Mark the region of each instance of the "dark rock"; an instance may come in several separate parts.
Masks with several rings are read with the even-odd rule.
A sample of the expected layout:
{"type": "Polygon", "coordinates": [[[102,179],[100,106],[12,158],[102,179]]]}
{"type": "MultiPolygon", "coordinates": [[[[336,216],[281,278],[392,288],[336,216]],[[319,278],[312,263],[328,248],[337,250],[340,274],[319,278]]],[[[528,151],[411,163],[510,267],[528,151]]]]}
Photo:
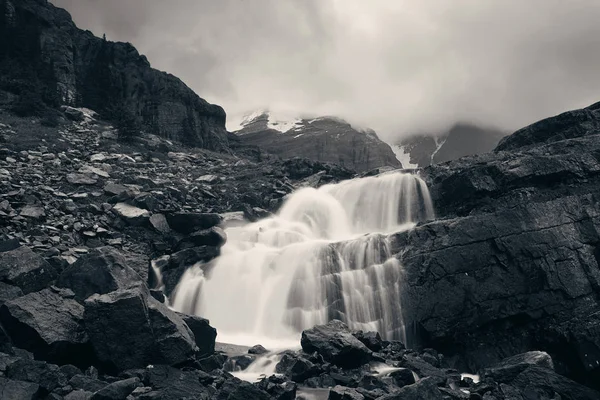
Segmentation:
{"type": "Polygon", "coordinates": [[[328,396],[328,400],[363,400],[366,398],[361,394],[355,389],[345,387],[337,385],[331,389],[328,396]]]}
{"type": "Polygon", "coordinates": [[[132,378],[126,379],[111,383],[102,389],[96,392],[91,398],[93,400],[126,400],[131,393],[137,388],[140,382],[140,378],[134,377],[132,378]]]}
{"type": "Polygon", "coordinates": [[[144,379],[144,384],[153,388],[153,390],[157,391],[160,397],[156,397],[163,400],[179,400],[185,398],[202,398],[209,399],[215,393],[215,389],[209,386],[215,378],[208,375],[200,371],[190,370],[192,371],[184,371],[163,365],[157,365],[146,368],[147,373],[144,379]]]}
{"type": "Polygon", "coordinates": [[[249,354],[261,355],[269,352],[268,351],[268,350],[263,347],[262,345],[258,344],[256,345],[251,347],[248,351],[249,354]]]}
{"type": "Polygon", "coordinates": [[[92,393],[96,392],[100,390],[109,384],[96,378],[84,375],[75,375],[69,380],[68,384],[72,387],[77,390],[81,390],[92,393]]]}
{"type": "Polygon", "coordinates": [[[154,229],[156,229],[158,232],[166,234],[170,232],[171,230],[169,225],[164,214],[153,214],[150,218],[150,223],[154,229]]]}
{"type": "Polygon", "coordinates": [[[222,369],[226,362],[228,358],[226,355],[219,353],[214,353],[209,356],[203,357],[197,360],[197,364],[201,370],[207,372],[211,372],[220,369],[222,369]]]}
{"type": "Polygon", "coordinates": [[[88,400],[92,398],[93,393],[78,389],[73,391],[65,396],[64,395],[64,400],[88,400]]]}
{"type": "Polygon", "coordinates": [[[273,375],[262,379],[255,385],[260,389],[266,392],[271,395],[274,400],[292,400],[296,399],[296,395],[297,385],[293,382],[287,381],[285,378],[273,375]]]}
{"type": "Polygon", "coordinates": [[[556,116],[544,119],[517,131],[501,140],[495,151],[509,151],[537,144],[548,143],[585,136],[585,135],[596,134],[600,131],[600,110],[592,106],[584,109],[569,111],[556,116]]]}
{"type": "Polygon", "coordinates": [[[121,370],[144,367],[152,363],[178,364],[187,360],[197,348],[194,342],[193,335],[180,317],[139,288],[120,290],[102,295],[94,295],[86,300],[84,318],[90,341],[98,358],[110,368],[121,370]]]}
{"type": "Polygon", "coordinates": [[[65,116],[69,119],[73,121],[79,122],[84,120],[84,114],[82,111],[72,107],[66,106],[65,106],[61,108],[65,116]]]}
{"type": "Polygon", "coordinates": [[[73,293],[67,290],[46,289],[39,292],[31,293],[5,303],[0,309],[0,321],[16,346],[23,348],[34,353],[38,358],[62,364],[69,363],[82,364],[88,363],[92,360],[88,344],[88,338],[83,327],[83,307],[73,299],[73,293]]]}
{"type": "Polygon", "coordinates": [[[56,269],[27,247],[22,246],[12,250],[0,253],[0,280],[10,284],[18,286],[24,293],[31,293],[42,289],[48,286],[51,281],[56,278],[57,274],[56,269]]]}
{"type": "Polygon", "coordinates": [[[180,249],[201,246],[220,247],[224,245],[227,239],[226,233],[219,227],[214,227],[199,231],[194,232],[181,241],[178,246],[180,249]]]}
{"type": "Polygon", "coordinates": [[[77,173],[69,173],[71,174],[67,174],[66,178],[69,183],[75,185],[94,185],[97,183],[97,179],[95,176],[77,173]]]}
{"type": "Polygon", "coordinates": [[[397,370],[390,373],[389,375],[392,379],[395,385],[401,388],[402,387],[413,384],[415,383],[415,379],[413,373],[410,369],[406,368],[401,368],[397,370]]]}
{"type": "Polygon", "coordinates": [[[365,332],[360,331],[353,333],[353,337],[354,336],[373,352],[379,352],[382,348],[382,340],[380,334],[377,332],[365,332]]]}
{"type": "Polygon", "coordinates": [[[220,253],[219,248],[206,246],[198,247],[185,249],[172,254],[167,265],[162,270],[162,277],[165,288],[164,289],[166,295],[170,296],[172,292],[175,288],[184,272],[190,267],[197,263],[206,263],[217,257],[220,253]]]}
{"type": "Polygon", "coordinates": [[[80,258],[73,264],[68,267],[62,272],[57,281],[57,286],[72,289],[78,300],[84,300],[93,294],[106,294],[121,289],[128,289],[139,285],[143,285],[142,278],[129,266],[127,261],[119,251],[112,247],[102,247],[93,250],[88,254],[80,258]]]}
{"type": "Polygon", "coordinates": [[[312,377],[317,376],[321,373],[321,368],[310,361],[301,355],[294,353],[286,352],[276,366],[275,371],[278,373],[283,374],[294,382],[300,383],[312,377]]]}
{"type": "Polygon", "coordinates": [[[45,216],[45,211],[43,207],[39,206],[28,205],[30,206],[24,206],[20,213],[20,216],[35,219],[39,219],[45,216]]]}
{"type": "Polygon", "coordinates": [[[423,378],[414,384],[405,386],[397,391],[386,395],[379,398],[379,400],[420,400],[424,399],[431,400],[441,400],[444,398],[438,389],[433,379],[429,378],[423,378]]]}
{"type": "Polygon", "coordinates": [[[166,217],[169,225],[174,231],[185,234],[190,234],[195,231],[200,230],[208,229],[218,225],[222,222],[222,218],[219,214],[209,213],[176,213],[174,214],[167,214],[166,217]]]}
{"type": "Polygon", "coordinates": [[[355,338],[344,323],[338,320],[332,320],[326,325],[318,325],[311,329],[302,332],[301,344],[304,351],[308,353],[317,352],[327,361],[344,368],[350,368],[357,367],[366,363],[371,359],[371,352],[365,345],[355,338]]]}
{"type": "Polygon", "coordinates": [[[594,390],[566,378],[543,366],[535,365],[531,365],[520,373],[510,384],[510,385],[520,389],[524,392],[531,393],[536,393],[538,397],[528,397],[531,398],[543,398],[544,394],[548,399],[556,393],[564,400],[595,400],[600,399],[600,392],[594,390]]]}
{"type": "Polygon", "coordinates": [[[82,371],[80,369],[73,365],[68,364],[60,367],[60,370],[63,375],[65,375],[68,380],[69,380],[74,376],[80,374],[82,374],[82,371]]]}
{"type": "Polygon", "coordinates": [[[0,376],[0,394],[2,394],[2,400],[35,400],[39,398],[39,385],[33,383],[20,381],[16,380],[11,380],[0,376]]]}
{"type": "Polygon", "coordinates": [[[11,364],[7,369],[6,374],[7,378],[17,381],[31,382],[39,385],[41,393],[47,394],[67,384],[67,377],[62,373],[57,365],[47,363],[43,361],[38,361],[25,359],[21,359],[11,364]]]}
{"type": "Polygon", "coordinates": [[[253,363],[256,359],[256,357],[248,354],[240,355],[229,357],[227,361],[224,366],[224,370],[229,372],[242,371],[248,368],[249,365],[253,363]]]}
{"type": "Polygon", "coordinates": [[[0,281],[0,305],[4,304],[7,301],[12,300],[19,297],[23,295],[22,291],[19,287],[11,285],[6,284],[0,281]]]}
{"type": "Polygon", "coordinates": [[[551,357],[547,353],[538,351],[533,351],[521,354],[520,354],[504,359],[498,364],[490,368],[485,369],[481,375],[484,377],[489,377],[498,382],[510,382],[520,373],[531,365],[536,365],[547,368],[554,371],[554,365],[551,357]]]}
{"type": "Polygon", "coordinates": [[[12,239],[8,240],[4,240],[0,241],[0,253],[1,253],[17,249],[21,246],[18,239],[12,239]]]}
{"type": "Polygon", "coordinates": [[[209,355],[215,352],[215,343],[217,335],[216,329],[209,325],[209,320],[196,316],[184,314],[176,312],[176,313],[185,323],[193,333],[198,350],[199,355],[209,355]]]}
{"type": "Polygon", "coordinates": [[[225,381],[213,398],[216,400],[244,400],[248,399],[265,400],[271,400],[271,395],[248,382],[236,378],[232,378],[225,381]]]}
{"type": "Polygon", "coordinates": [[[162,290],[158,289],[150,289],[150,295],[159,302],[161,303],[165,303],[166,299],[166,298],[162,290]]]}

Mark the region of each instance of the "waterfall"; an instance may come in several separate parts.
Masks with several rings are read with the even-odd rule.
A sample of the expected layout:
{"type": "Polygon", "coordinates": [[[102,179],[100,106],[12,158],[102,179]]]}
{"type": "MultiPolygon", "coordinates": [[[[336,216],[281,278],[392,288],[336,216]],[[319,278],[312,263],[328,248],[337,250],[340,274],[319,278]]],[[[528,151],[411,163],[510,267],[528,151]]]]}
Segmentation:
{"type": "Polygon", "coordinates": [[[266,346],[269,339],[277,343],[289,339],[289,343],[296,343],[299,331],[335,318],[345,321],[352,329],[377,330],[385,339],[404,339],[404,327],[401,316],[400,291],[402,272],[401,265],[390,253],[387,234],[412,228],[417,222],[433,218],[433,207],[426,184],[416,175],[394,172],[372,177],[350,180],[317,188],[302,188],[291,194],[276,215],[250,224],[226,229],[228,239],[218,258],[212,261],[209,268],[205,265],[197,265],[185,271],[169,302],[175,310],[207,317],[218,330],[220,341],[250,345],[260,343],[266,346]]]}

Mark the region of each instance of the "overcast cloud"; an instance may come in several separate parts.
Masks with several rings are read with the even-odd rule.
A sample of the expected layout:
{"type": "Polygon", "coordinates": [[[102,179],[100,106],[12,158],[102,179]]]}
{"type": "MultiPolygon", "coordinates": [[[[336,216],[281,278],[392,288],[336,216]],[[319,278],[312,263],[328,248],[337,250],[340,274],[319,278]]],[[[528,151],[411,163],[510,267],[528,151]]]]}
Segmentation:
{"type": "Polygon", "coordinates": [[[70,11],[77,25],[100,36],[105,32],[109,40],[131,42],[147,57],[154,67],[177,75],[203,98],[223,106],[232,120],[246,112],[261,108],[311,115],[337,115],[359,125],[373,128],[388,141],[412,132],[437,130],[462,119],[512,130],[545,117],[600,101],[600,0],[154,0],[50,0],[70,11]]]}

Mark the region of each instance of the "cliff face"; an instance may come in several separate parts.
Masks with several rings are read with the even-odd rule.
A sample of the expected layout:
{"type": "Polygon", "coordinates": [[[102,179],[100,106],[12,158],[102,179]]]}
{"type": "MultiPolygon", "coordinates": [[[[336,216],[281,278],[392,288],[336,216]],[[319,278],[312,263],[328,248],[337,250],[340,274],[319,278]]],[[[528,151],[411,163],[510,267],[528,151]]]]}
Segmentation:
{"type": "Polygon", "coordinates": [[[110,42],[94,36],[91,32],[78,29],[67,12],[50,4],[45,0],[0,0],[0,70],[1,74],[0,89],[20,96],[34,93],[50,106],[64,104],[87,107],[102,113],[109,113],[111,108],[125,107],[139,119],[145,130],[170,139],[213,150],[224,150],[228,148],[227,133],[225,129],[225,112],[220,106],[210,104],[199,97],[179,79],[171,75],[151,68],[149,61],[130,44],[110,42]]]}
{"type": "Polygon", "coordinates": [[[320,162],[334,163],[356,171],[361,172],[384,166],[401,167],[390,146],[380,140],[374,131],[359,131],[346,122],[337,118],[327,117],[312,119],[306,119],[298,118],[284,121],[275,119],[269,112],[258,112],[248,118],[243,122],[240,130],[236,131],[241,143],[258,146],[268,152],[284,158],[302,157],[320,162]]]}
{"type": "Polygon", "coordinates": [[[429,166],[420,172],[430,188],[439,219],[394,236],[394,247],[406,271],[403,304],[405,319],[427,346],[434,346],[449,356],[456,356],[465,363],[461,366],[474,370],[527,349],[544,349],[553,355],[558,369],[572,377],[597,387],[600,375],[600,268],[600,116],[593,106],[543,120],[520,130],[503,140],[495,152],[429,166]]]}

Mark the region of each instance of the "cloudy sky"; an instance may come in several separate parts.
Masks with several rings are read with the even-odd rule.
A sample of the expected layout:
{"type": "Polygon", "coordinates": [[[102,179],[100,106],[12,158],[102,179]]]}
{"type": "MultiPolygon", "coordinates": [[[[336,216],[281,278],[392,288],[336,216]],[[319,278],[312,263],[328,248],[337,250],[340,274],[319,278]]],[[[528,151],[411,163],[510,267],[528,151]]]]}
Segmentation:
{"type": "Polygon", "coordinates": [[[246,112],[261,108],[269,108],[282,114],[337,115],[359,125],[373,128],[388,141],[413,132],[439,130],[457,121],[470,121],[512,130],[542,118],[570,109],[582,107],[600,100],[600,0],[210,0],[50,0],[56,5],[69,10],[78,26],[115,41],[129,41],[148,57],[153,66],[178,76],[202,97],[224,107],[233,122],[246,112]]]}

